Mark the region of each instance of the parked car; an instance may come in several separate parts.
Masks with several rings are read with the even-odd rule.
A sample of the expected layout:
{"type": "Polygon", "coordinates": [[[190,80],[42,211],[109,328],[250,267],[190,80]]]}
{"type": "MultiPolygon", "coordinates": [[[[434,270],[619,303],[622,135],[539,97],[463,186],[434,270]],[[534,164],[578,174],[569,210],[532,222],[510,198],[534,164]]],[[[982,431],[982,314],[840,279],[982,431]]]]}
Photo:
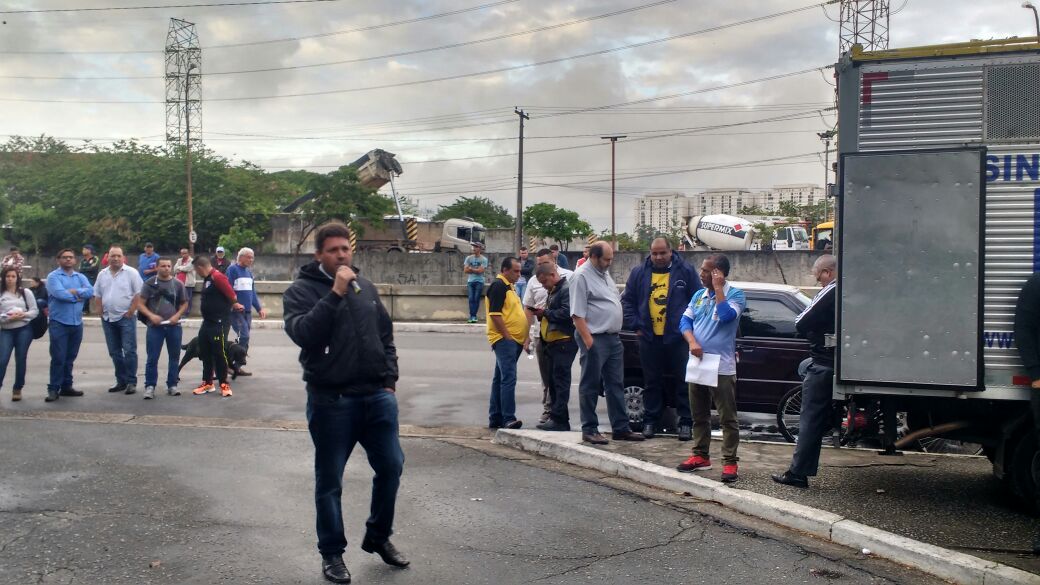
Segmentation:
{"type": "MultiPolygon", "coordinates": [[[[798,336],[794,323],[795,317],[810,304],[810,299],[794,286],[734,281],[733,285],[745,291],[747,306],[740,317],[736,342],[737,362],[737,377],[736,396],[738,411],[775,414],[782,398],[793,387],[799,384],[798,365],[809,356],[809,342],[798,336]]],[[[645,410],[643,404],[644,380],[639,357],[638,333],[631,331],[622,331],[621,337],[624,348],[625,394],[630,419],[635,428],[640,428],[645,410]]],[[[677,398],[673,394],[665,397],[666,410],[660,424],[666,429],[675,429],[674,410],[677,398]]]]}

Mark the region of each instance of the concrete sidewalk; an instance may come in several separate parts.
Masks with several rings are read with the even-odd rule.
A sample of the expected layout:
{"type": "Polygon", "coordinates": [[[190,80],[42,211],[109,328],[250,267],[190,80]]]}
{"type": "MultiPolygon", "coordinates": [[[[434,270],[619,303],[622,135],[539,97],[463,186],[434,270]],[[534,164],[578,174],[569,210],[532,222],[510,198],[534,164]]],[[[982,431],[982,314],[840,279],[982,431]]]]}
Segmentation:
{"type": "Polygon", "coordinates": [[[745,442],[741,444],[740,482],[730,485],[720,483],[721,460],[709,471],[693,474],[678,473],[673,467],[689,456],[690,444],[677,442],[673,437],[661,437],[641,443],[616,442],[600,447],[580,443],[580,433],[499,430],[495,442],[708,501],[814,535],[819,538],[872,553],[917,568],[956,583],[1040,583],[1040,560],[1029,554],[1037,520],[1014,510],[992,476],[989,462],[983,458],[912,453],[888,458],[870,450],[824,448],[820,473],[806,490],[775,484],[768,475],[787,468],[794,445],[771,443],[745,442]]]}

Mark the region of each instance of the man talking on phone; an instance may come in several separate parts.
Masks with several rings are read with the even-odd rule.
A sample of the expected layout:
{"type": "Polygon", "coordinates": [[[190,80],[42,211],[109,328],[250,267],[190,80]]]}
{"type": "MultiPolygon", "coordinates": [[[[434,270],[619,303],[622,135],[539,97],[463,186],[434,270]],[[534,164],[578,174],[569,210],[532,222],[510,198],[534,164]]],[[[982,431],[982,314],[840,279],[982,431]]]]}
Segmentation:
{"type": "Polygon", "coordinates": [[[374,471],[371,510],[360,549],[380,556],[385,563],[398,567],[408,567],[409,561],[390,542],[398,488],[405,458],[399,443],[398,406],[394,390],[399,374],[391,320],[371,282],[359,276],[351,264],[350,229],[334,221],[317,229],[315,261],[302,267],[296,280],[283,295],[285,330],[293,342],[301,348],[299,356],[307,392],[307,421],[315,452],[315,482],[316,528],[324,578],[335,583],[349,583],[352,579],[342,557],[347,544],[343,524],[341,500],[344,468],[355,445],[360,443],[366,452],[368,461],[374,471]]]}

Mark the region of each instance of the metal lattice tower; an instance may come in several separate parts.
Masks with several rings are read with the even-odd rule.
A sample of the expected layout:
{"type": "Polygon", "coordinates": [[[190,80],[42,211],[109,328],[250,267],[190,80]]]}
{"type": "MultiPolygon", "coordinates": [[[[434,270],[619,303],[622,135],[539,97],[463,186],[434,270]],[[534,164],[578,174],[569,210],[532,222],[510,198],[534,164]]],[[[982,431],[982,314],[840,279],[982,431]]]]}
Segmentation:
{"type": "Polygon", "coordinates": [[[192,151],[201,148],[202,128],[201,103],[201,50],[195,24],[171,17],[165,49],[166,117],[166,146],[186,146],[189,140],[192,151]]]}
{"type": "Polygon", "coordinates": [[[860,44],[865,51],[884,50],[889,46],[890,0],[841,0],[840,15],[839,56],[850,50],[853,45],[860,44]]]}

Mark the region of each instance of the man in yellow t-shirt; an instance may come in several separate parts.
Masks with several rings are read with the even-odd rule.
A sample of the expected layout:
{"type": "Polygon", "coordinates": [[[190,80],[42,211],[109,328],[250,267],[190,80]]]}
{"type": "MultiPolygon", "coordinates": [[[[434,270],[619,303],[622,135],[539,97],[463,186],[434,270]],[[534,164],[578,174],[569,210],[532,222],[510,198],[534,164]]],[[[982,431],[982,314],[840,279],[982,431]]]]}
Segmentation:
{"type": "Polygon", "coordinates": [[[496,361],[490,396],[489,417],[489,428],[495,429],[500,428],[519,429],[523,423],[515,418],[515,391],[517,376],[517,362],[522,352],[528,349],[530,341],[528,337],[529,329],[528,321],[520,299],[514,287],[520,276],[521,265],[517,258],[509,256],[503,260],[500,272],[487,290],[485,297],[487,321],[487,333],[496,361]]]}

